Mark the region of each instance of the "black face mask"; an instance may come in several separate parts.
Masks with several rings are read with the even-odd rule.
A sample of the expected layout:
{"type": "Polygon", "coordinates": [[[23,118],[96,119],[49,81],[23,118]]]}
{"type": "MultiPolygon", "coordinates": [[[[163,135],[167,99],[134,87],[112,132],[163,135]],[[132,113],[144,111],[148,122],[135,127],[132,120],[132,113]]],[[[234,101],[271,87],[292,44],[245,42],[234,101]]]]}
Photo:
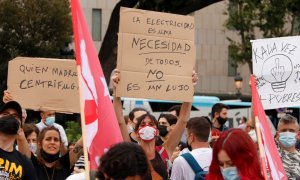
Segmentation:
{"type": "Polygon", "coordinates": [[[188,142],[188,140],[186,144],[189,151],[192,151],[192,147],[191,146],[188,142]]]}
{"type": "Polygon", "coordinates": [[[11,116],[5,116],[7,117],[2,117],[0,121],[0,132],[1,132],[8,135],[16,135],[18,131],[20,124],[18,120],[11,116]]]}
{"type": "Polygon", "coordinates": [[[161,137],[165,137],[168,133],[167,128],[167,126],[162,125],[158,125],[159,134],[161,137]]]}
{"type": "Polygon", "coordinates": [[[217,119],[218,122],[221,126],[225,124],[227,120],[227,118],[223,118],[219,116],[217,119]]]}
{"type": "Polygon", "coordinates": [[[51,163],[59,159],[59,153],[60,155],[59,151],[57,154],[52,154],[54,155],[46,153],[42,148],[40,151],[40,153],[42,157],[46,162],[51,163]]]}

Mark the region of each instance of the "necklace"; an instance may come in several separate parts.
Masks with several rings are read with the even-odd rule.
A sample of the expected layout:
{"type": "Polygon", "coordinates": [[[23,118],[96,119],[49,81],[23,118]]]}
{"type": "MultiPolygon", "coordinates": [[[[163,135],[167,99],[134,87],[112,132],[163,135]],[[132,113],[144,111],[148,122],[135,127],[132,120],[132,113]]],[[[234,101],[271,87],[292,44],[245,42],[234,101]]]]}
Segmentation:
{"type": "Polygon", "coordinates": [[[50,180],[53,180],[54,175],[55,171],[55,167],[54,165],[52,174],[51,179],[50,178],[49,176],[46,168],[44,164],[43,166],[47,176],[47,179],[50,180]]]}

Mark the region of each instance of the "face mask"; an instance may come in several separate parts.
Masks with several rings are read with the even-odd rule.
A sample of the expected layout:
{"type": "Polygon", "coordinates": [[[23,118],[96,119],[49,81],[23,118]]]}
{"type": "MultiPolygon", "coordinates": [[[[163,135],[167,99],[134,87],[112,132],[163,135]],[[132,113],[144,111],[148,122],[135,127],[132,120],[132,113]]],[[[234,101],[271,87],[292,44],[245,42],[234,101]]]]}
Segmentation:
{"type": "Polygon", "coordinates": [[[8,135],[16,135],[19,129],[20,124],[18,120],[12,117],[11,118],[9,117],[3,117],[2,119],[1,117],[0,124],[0,132],[1,132],[8,135]]]}
{"type": "Polygon", "coordinates": [[[165,137],[168,133],[167,126],[162,125],[158,125],[159,134],[161,137],[165,137]]]}
{"type": "Polygon", "coordinates": [[[255,130],[250,130],[248,133],[248,134],[254,142],[255,143],[257,143],[257,139],[256,132],[255,130]]]}
{"type": "Polygon", "coordinates": [[[221,170],[222,175],[224,179],[225,180],[238,180],[240,179],[238,173],[237,168],[235,167],[229,167],[227,168],[220,168],[221,170]]]}
{"type": "Polygon", "coordinates": [[[53,116],[49,117],[47,117],[45,123],[47,126],[52,126],[53,125],[55,121],[55,117],[53,116]]]}
{"type": "Polygon", "coordinates": [[[34,154],[36,154],[37,146],[37,144],[35,143],[30,143],[29,146],[30,151],[34,154]]]}
{"type": "Polygon", "coordinates": [[[156,134],[156,129],[152,127],[148,126],[146,126],[144,127],[140,129],[139,129],[138,133],[141,139],[145,141],[150,141],[154,139],[156,134]]]}
{"type": "Polygon", "coordinates": [[[223,118],[219,116],[217,119],[218,122],[221,126],[225,124],[227,120],[227,118],[223,118]]]}
{"type": "Polygon", "coordinates": [[[279,141],[284,147],[289,148],[295,145],[296,141],[297,141],[296,138],[296,133],[290,132],[281,132],[279,135],[279,141]]]}
{"type": "Polygon", "coordinates": [[[46,162],[51,163],[59,159],[59,156],[60,152],[59,152],[55,154],[50,154],[46,153],[42,148],[40,151],[40,153],[42,157],[46,162]]]}

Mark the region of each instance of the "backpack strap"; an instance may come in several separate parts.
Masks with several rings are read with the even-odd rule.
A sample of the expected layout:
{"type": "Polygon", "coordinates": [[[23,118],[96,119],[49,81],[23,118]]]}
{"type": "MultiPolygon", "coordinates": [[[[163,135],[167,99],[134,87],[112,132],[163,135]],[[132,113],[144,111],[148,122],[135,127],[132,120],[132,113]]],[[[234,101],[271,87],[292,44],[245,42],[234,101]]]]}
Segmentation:
{"type": "Polygon", "coordinates": [[[189,153],[185,153],[181,155],[186,161],[193,170],[195,174],[195,179],[204,179],[205,174],[207,174],[207,172],[203,171],[203,169],[201,167],[192,155],[192,154],[188,152],[189,153]]]}

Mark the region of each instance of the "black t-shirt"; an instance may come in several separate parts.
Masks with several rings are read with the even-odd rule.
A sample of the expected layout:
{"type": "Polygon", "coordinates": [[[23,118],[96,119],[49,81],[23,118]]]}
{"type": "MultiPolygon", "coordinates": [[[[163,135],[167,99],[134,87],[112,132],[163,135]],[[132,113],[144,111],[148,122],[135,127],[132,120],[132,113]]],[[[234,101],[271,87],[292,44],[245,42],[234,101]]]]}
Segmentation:
{"type": "Polygon", "coordinates": [[[69,153],[67,153],[67,154],[61,157],[60,156],[59,162],[60,166],[55,168],[49,168],[42,164],[38,162],[37,158],[33,155],[32,154],[31,159],[36,171],[38,179],[45,180],[51,180],[49,179],[57,180],[64,180],[71,174],[70,161],[69,157],[69,153]]]}
{"type": "Polygon", "coordinates": [[[12,179],[19,180],[37,180],[37,179],[33,165],[28,158],[16,150],[15,149],[11,152],[4,151],[4,150],[0,148],[0,179],[3,180],[8,180],[12,179]]]}

